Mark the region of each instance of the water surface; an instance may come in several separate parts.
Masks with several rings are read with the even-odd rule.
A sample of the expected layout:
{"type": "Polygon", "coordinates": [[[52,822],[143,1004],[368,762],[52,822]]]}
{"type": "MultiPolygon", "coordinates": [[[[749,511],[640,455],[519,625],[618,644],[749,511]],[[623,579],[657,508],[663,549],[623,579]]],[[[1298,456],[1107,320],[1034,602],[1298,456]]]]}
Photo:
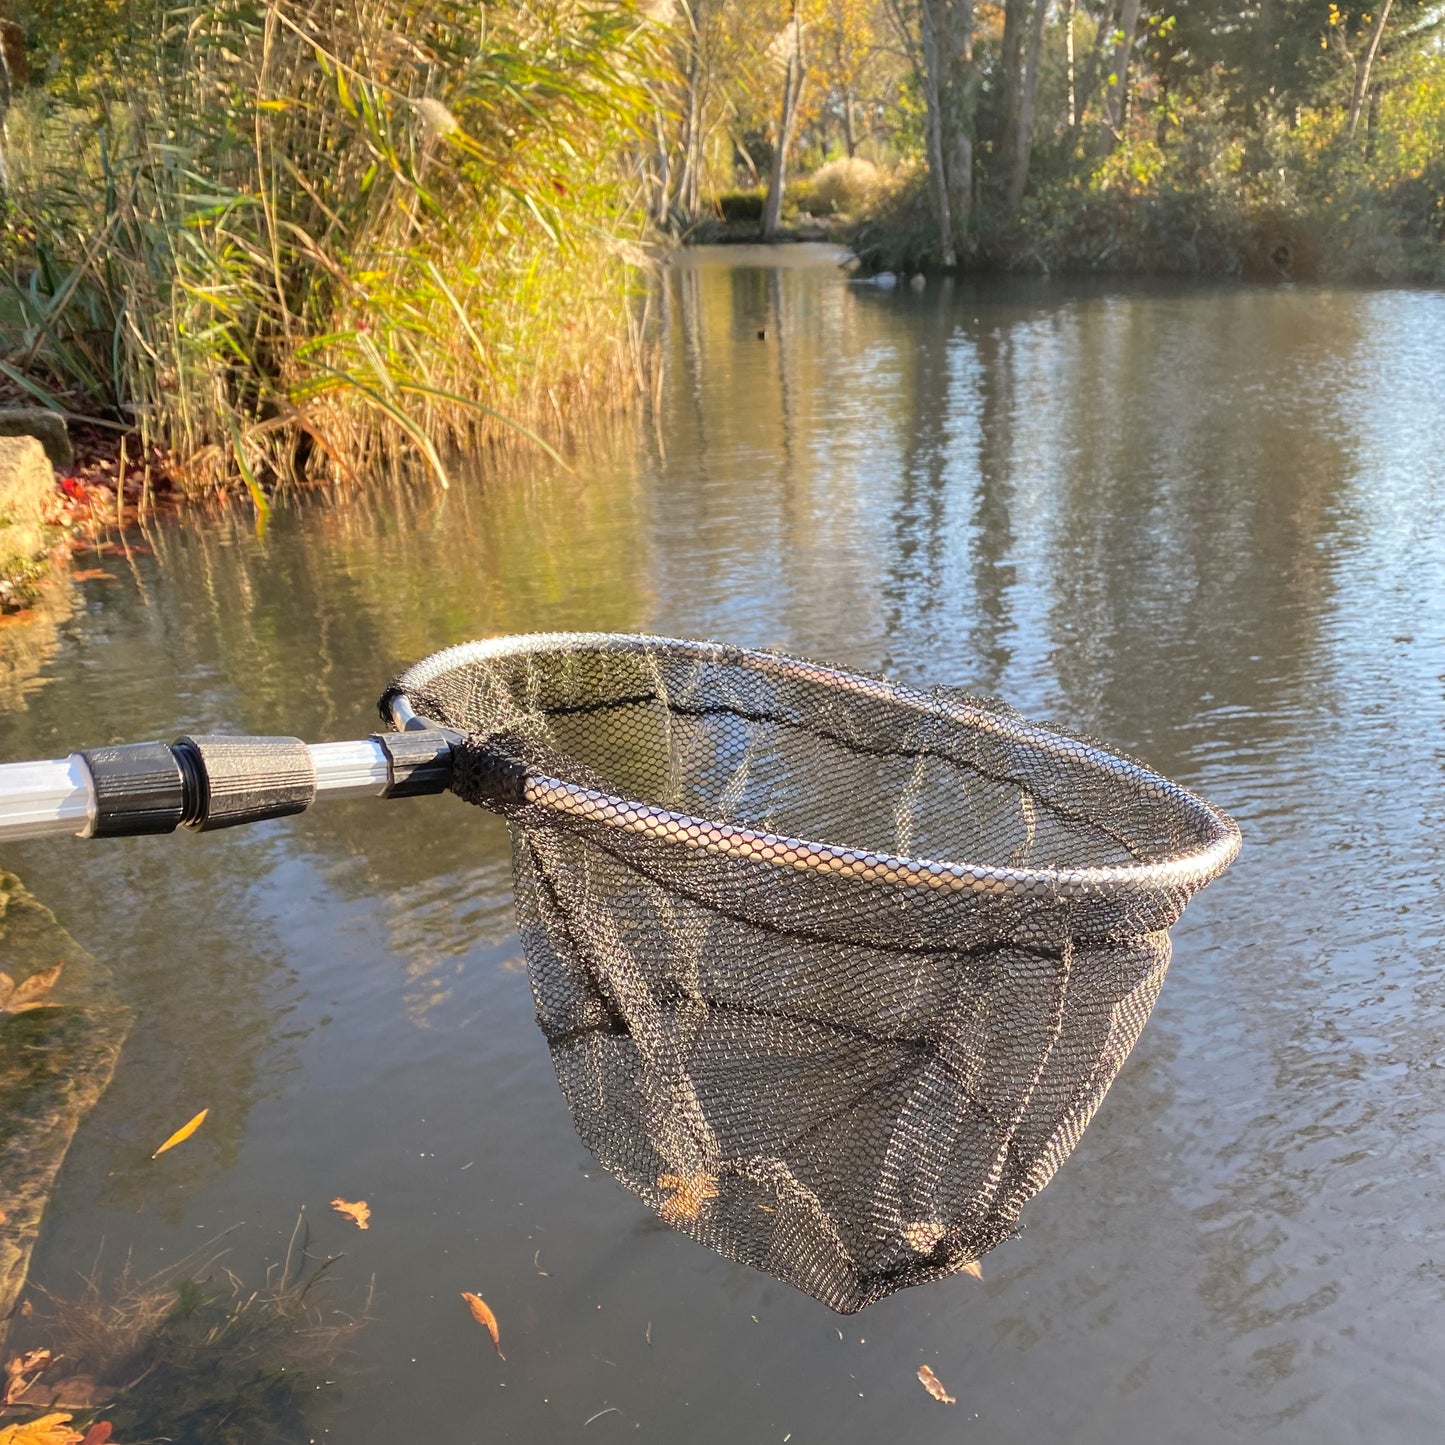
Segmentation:
{"type": "Polygon", "coordinates": [[[342,508],[317,495],[283,504],[263,541],[239,508],[129,534],[133,556],[105,556],[36,675],[0,693],[0,757],[46,756],[108,741],[232,729],[340,739],[373,730],[375,696],[405,663],[474,635],[558,628],[646,630],[774,646],[916,682],[963,684],[1115,743],[1228,807],[1246,830],[1241,861],[1189,909],[1155,1018],[1070,1163],[1025,1213],[1025,1232],[985,1260],[984,1275],[907,1291],[850,1320],[670,1233],[605,1176],[577,1143],[536,1028],[512,919],[505,830],[453,798],[328,805],[305,817],[204,837],[12,846],[1,856],[114,973],[137,1017],[111,1091],[80,1132],[34,1261],[39,1282],[65,1293],[96,1260],[157,1268],[229,1228],[230,1266],[253,1279],[280,1257],[303,1206],[315,1255],[343,1251],[335,1302],[353,1307],[375,1276],[374,1316],[319,1392],[316,1429],[355,1445],[550,1440],[1032,1442],[1438,1441],[1445,1412],[1445,948],[1442,944],[1445,676],[1445,293],[1413,291],[931,286],[920,293],[851,284],[826,252],[686,254],[666,278],[660,411],[602,441],[570,477],[544,465],[483,463],[448,494],[388,487],[342,508]],[[508,1360],[499,1362],[457,1296],[482,1293],[500,1318],[508,1360]],[[153,1162],[154,1145],[203,1105],[211,1117],[188,1144],[153,1162]],[[371,1203],[365,1235],[326,1208],[333,1195],[371,1203]],[[960,1403],[936,1405],[914,1379],[927,1360],[960,1403]]]}

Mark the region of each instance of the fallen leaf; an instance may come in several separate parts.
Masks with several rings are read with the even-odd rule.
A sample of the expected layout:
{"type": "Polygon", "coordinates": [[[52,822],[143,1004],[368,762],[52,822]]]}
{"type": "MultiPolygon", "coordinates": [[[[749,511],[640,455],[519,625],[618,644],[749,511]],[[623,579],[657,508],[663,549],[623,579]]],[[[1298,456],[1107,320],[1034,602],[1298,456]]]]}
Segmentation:
{"type": "Polygon", "coordinates": [[[978,1261],[973,1261],[961,1266],[958,1272],[965,1274],[982,1281],[983,1277],[981,1266],[978,1261]]]}
{"type": "Polygon", "coordinates": [[[659,1175],[656,1182],[659,1188],[674,1191],[661,1205],[659,1215],[665,1221],[671,1223],[697,1219],[701,1207],[705,1201],[718,1197],[716,1177],[704,1171],[698,1171],[685,1177],[671,1174],[659,1175]]]}
{"type": "Polygon", "coordinates": [[[52,968],[31,975],[17,984],[8,973],[0,972],[0,1012],[15,1014],[46,1005],[48,995],[59,977],[64,965],[63,959],[52,968]]]}
{"type": "Polygon", "coordinates": [[[12,1358],[6,1365],[6,1383],[3,1396],[3,1404],[8,1406],[15,1403],[26,1390],[53,1361],[52,1351],[39,1347],[12,1358]]]}
{"type": "Polygon", "coordinates": [[[919,1381],[933,1398],[941,1403],[952,1404],[957,1403],[956,1398],[949,1394],[929,1366],[925,1363],[919,1367],[917,1374],[919,1381]]]}
{"type": "Polygon", "coordinates": [[[371,1212],[366,1201],[349,1202],[339,1196],[331,1201],[331,1209],[353,1220],[359,1229],[364,1230],[369,1228],[369,1220],[371,1212]]]}
{"type": "Polygon", "coordinates": [[[166,1140],[155,1152],[151,1157],[155,1158],[191,1137],[206,1119],[208,1112],[208,1108],[202,1110],[166,1140]]]}
{"type": "Polygon", "coordinates": [[[917,1254],[926,1255],[933,1251],[946,1232],[945,1225],[935,1221],[918,1221],[905,1224],[902,1230],[904,1240],[917,1254]]]}
{"type": "Polygon", "coordinates": [[[497,1320],[492,1310],[480,1297],[470,1292],[461,1292],[461,1297],[467,1304],[475,1321],[487,1329],[499,1358],[506,1360],[500,1345],[499,1328],[497,1320]]]}
{"type": "Polygon", "coordinates": [[[111,1439],[112,1427],[111,1423],[107,1421],[99,1421],[92,1424],[85,1433],[81,1445],[105,1445],[111,1439]]]}
{"type": "Polygon", "coordinates": [[[67,1413],[53,1413],[33,1420],[8,1426],[0,1430],[0,1445],[82,1445],[83,1437],[81,1433],[70,1428],[67,1423],[73,1417],[67,1413]]]}

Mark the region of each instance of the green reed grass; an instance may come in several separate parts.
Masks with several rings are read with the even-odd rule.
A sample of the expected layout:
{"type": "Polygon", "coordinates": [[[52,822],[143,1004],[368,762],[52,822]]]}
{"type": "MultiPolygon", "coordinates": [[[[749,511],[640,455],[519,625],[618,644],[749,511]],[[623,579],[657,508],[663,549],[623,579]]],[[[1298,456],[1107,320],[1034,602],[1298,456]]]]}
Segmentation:
{"type": "Polygon", "coordinates": [[[239,476],[263,510],[268,486],[305,474],[358,479],[379,462],[417,454],[444,484],[446,451],[492,436],[556,431],[573,409],[616,394],[637,375],[636,332],[628,323],[641,221],[618,161],[645,102],[651,35],[628,3],[528,0],[493,6],[456,0],[213,0],[139,12],[131,68],[114,67],[90,89],[88,108],[31,97],[10,122],[12,312],[0,372],[43,399],[131,426],[169,452],[197,486],[239,476]]]}

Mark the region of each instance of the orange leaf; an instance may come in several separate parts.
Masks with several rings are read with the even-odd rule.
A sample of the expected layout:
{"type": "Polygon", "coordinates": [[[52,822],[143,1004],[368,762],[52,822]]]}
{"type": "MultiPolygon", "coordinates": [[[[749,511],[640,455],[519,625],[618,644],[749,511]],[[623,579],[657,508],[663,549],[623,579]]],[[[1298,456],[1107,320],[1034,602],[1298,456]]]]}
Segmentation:
{"type": "Polygon", "coordinates": [[[461,1297],[467,1304],[475,1321],[487,1329],[499,1358],[506,1360],[500,1345],[499,1328],[497,1320],[492,1310],[480,1297],[470,1292],[461,1292],[461,1297]]]}
{"type": "Polygon", "coordinates": [[[919,1381],[933,1398],[941,1403],[952,1404],[956,1403],[956,1398],[949,1394],[929,1366],[925,1363],[919,1367],[917,1374],[919,1381]]]}
{"type": "Polygon", "coordinates": [[[155,1152],[152,1159],[190,1138],[204,1122],[208,1114],[208,1108],[202,1110],[166,1140],[155,1152]]]}
{"type": "Polygon", "coordinates": [[[115,580],[115,575],[101,569],[84,569],[72,573],[72,580],[77,581],[104,580],[115,580]]]}
{"type": "Polygon", "coordinates": [[[16,984],[8,974],[0,972],[0,1012],[16,1014],[45,1005],[49,993],[58,979],[64,964],[63,960],[50,969],[35,973],[16,984]]]}
{"type": "Polygon", "coordinates": [[[671,1224],[697,1219],[702,1206],[706,1201],[717,1198],[716,1178],[705,1171],[697,1171],[686,1176],[667,1174],[659,1175],[656,1182],[659,1188],[672,1191],[659,1207],[659,1217],[671,1224]]]}
{"type": "Polygon", "coordinates": [[[371,1212],[366,1201],[349,1202],[338,1196],[331,1201],[331,1209],[353,1220],[359,1229],[364,1230],[369,1228],[369,1220],[371,1212]]]}
{"type": "Polygon", "coordinates": [[[30,1421],[10,1425],[0,1430],[0,1445],[81,1445],[83,1435],[67,1426],[72,1417],[69,1413],[53,1413],[30,1421]]]}
{"type": "Polygon", "coordinates": [[[99,1421],[92,1424],[85,1433],[81,1445],[104,1445],[111,1440],[112,1426],[109,1421],[99,1421]]]}

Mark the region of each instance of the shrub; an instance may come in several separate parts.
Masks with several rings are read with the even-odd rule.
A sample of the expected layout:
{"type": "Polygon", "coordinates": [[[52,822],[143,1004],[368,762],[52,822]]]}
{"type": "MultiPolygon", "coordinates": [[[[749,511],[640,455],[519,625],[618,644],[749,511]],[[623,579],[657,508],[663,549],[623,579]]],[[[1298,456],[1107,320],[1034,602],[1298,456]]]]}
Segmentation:
{"type": "Polygon", "coordinates": [[[867,204],[880,187],[881,174],[876,166],[861,157],[846,157],[826,163],[808,180],[810,209],[816,214],[842,213],[853,214],[867,204]]]}
{"type": "Polygon", "coordinates": [[[717,197],[717,207],[723,219],[728,222],[760,222],[766,193],[760,188],[748,190],[724,192],[717,197]]]}

